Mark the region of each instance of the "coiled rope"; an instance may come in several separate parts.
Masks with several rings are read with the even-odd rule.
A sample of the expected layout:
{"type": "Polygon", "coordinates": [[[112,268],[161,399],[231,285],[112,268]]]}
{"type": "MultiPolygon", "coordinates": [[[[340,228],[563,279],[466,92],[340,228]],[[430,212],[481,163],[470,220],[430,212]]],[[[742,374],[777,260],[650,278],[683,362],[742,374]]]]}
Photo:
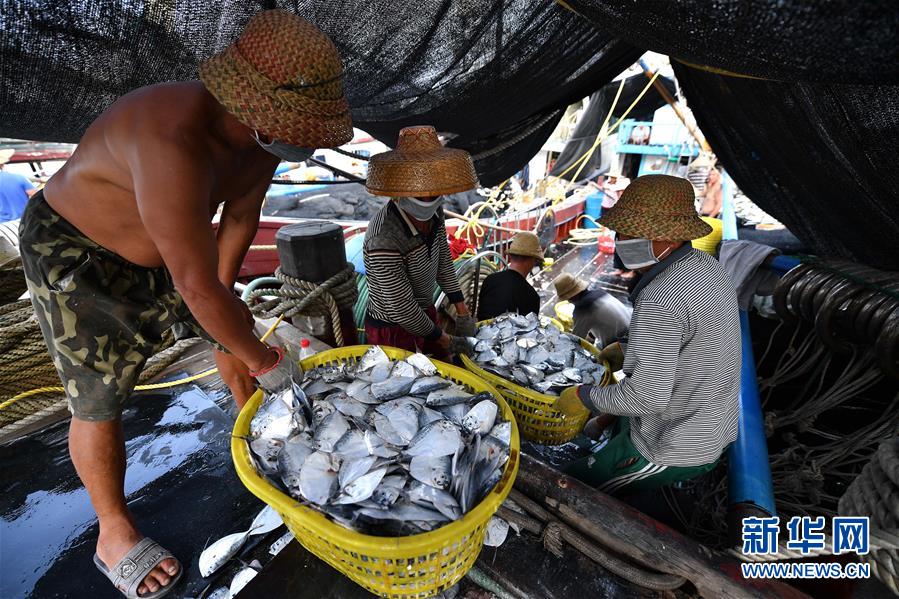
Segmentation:
{"type": "Polygon", "coordinates": [[[280,288],[256,288],[247,296],[247,302],[255,315],[267,318],[276,317],[292,317],[297,315],[325,317],[329,323],[337,345],[341,346],[345,343],[341,331],[339,310],[343,308],[354,309],[359,295],[354,266],[348,262],[343,270],[321,283],[314,283],[286,275],[279,266],[274,275],[282,284],[280,288]],[[254,305],[254,301],[265,296],[274,296],[273,298],[254,305]]]}

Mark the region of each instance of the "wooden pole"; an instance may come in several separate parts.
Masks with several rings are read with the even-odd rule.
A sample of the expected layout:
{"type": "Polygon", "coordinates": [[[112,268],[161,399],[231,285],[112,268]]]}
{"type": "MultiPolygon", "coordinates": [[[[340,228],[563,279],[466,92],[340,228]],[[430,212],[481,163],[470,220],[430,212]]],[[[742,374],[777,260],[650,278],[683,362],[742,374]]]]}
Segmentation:
{"type": "Polygon", "coordinates": [[[737,561],[715,553],[709,549],[633,508],[599,491],[572,477],[567,476],[536,459],[521,453],[521,466],[514,484],[516,488],[541,504],[561,520],[605,547],[636,562],[663,572],[682,576],[691,582],[704,597],[752,598],[756,597],[787,598],[806,598],[805,594],[786,584],[773,580],[754,579],[744,580],[737,561]]]}
{"type": "MultiPolygon", "coordinates": [[[[682,123],[687,129],[705,152],[711,152],[711,148],[706,140],[693,125],[688,122],[677,101],[670,93],[662,82],[657,77],[652,83],[655,88],[667,103],[671,106],[682,123]]],[[[655,75],[641,59],[640,65],[643,69],[644,75],[651,79],[655,75]]]]}

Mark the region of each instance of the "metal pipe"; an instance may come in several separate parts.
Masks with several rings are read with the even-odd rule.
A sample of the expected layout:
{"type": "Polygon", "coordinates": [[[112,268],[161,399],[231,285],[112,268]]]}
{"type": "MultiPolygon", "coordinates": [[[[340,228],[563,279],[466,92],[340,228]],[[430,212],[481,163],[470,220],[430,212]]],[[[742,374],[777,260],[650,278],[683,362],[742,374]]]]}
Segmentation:
{"type": "Polygon", "coordinates": [[[283,284],[279,279],[272,277],[261,277],[251,281],[245,286],[241,295],[241,299],[245,302],[247,301],[251,292],[262,285],[275,285],[279,287],[283,284]]]}

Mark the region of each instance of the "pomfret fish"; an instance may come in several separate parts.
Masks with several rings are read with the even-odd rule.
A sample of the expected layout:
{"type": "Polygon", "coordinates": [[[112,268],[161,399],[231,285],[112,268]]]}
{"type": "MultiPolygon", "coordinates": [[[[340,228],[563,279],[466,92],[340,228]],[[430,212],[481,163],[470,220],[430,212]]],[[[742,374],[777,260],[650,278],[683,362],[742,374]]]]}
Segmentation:
{"type": "Polygon", "coordinates": [[[342,490],[355,480],[368,473],[372,468],[378,458],[371,456],[365,456],[365,457],[348,460],[344,459],[339,471],[338,478],[339,488],[342,490]]]}
{"type": "MultiPolygon", "coordinates": [[[[231,597],[236,597],[239,592],[260,572],[258,568],[262,568],[260,563],[257,567],[248,566],[237,572],[230,583],[229,590],[231,597]]],[[[254,559],[254,565],[259,564],[254,559]]]]}
{"type": "Polygon", "coordinates": [[[313,439],[313,447],[319,451],[330,452],[334,451],[335,445],[349,429],[349,425],[345,417],[340,413],[335,410],[323,419],[316,429],[313,439]]]}
{"type": "Polygon", "coordinates": [[[511,442],[511,434],[512,426],[510,421],[497,423],[490,431],[488,435],[495,438],[508,446],[511,442]]]}
{"type": "Polygon", "coordinates": [[[429,424],[414,437],[405,451],[406,455],[414,456],[427,455],[436,457],[454,454],[463,443],[462,435],[458,425],[446,419],[442,419],[429,424]]]}
{"type": "Polygon", "coordinates": [[[311,502],[320,505],[326,504],[336,493],[338,486],[338,473],[340,465],[339,458],[333,457],[329,454],[318,450],[307,458],[300,473],[299,487],[302,497],[311,502]]]}
{"type": "Polygon", "coordinates": [[[339,412],[348,417],[353,417],[363,419],[368,411],[369,406],[352,398],[342,391],[328,396],[325,400],[330,402],[339,412]]]}
{"type": "Polygon", "coordinates": [[[463,515],[457,501],[450,493],[432,486],[414,480],[409,486],[408,499],[413,503],[434,508],[450,520],[457,520],[463,515]]]}
{"type": "Polygon", "coordinates": [[[357,373],[363,373],[370,370],[379,364],[387,364],[390,362],[389,358],[380,346],[375,345],[368,349],[359,361],[356,370],[357,373]]]}
{"type": "Polygon", "coordinates": [[[442,456],[438,457],[425,455],[420,455],[412,458],[409,466],[411,476],[417,480],[424,483],[444,490],[448,489],[452,480],[452,475],[451,468],[452,460],[450,456],[442,456]]]}
{"type": "Polygon", "coordinates": [[[385,401],[406,395],[411,389],[416,378],[409,376],[407,377],[391,377],[381,382],[371,384],[371,392],[374,397],[380,401],[385,401]]]}
{"type": "Polygon", "coordinates": [[[427,397],[426,405],[430,407],[439,407],[463,403],[469,400],[473,395],[469,393],[457,385],[451,384],[450,386],[430,392],[427,397]]]}
{"type": "Polygon", "coordinates": [[[241,548],[247,540],[250,531],[244,531],[227,535],[216,541],[201,552],[198,563],[200,573],[204,578],[209,576],[216,571],[234,556],[241,548]]]}
{"type": "Polygon", "coordinates": [[[424,376],[428,377],[436,375],[438,372],[437,368],[429,358],[423,354],[419,353],[414,353],[405,360],[419,371],[424,376]]]}
{"type": "Polygon", "coordinates": [[[494,424],[498,410],[497,404],[491,399],[484,399],[475,405],[462,419],[462,427],[468,434],[475,433],[485,435],[490,431],[494,424]]]}
{"type": "Polygon", "coordinates": [[[282,525],[283,521],[281,517],[272,507],[267,505],[257,515],[251,523],[249,531],[250,536],[267,534],[282,525]]]}
{"type": "Polygon", "coordinates": [[[414,395],[423,395],[427,396],[430,392],[448,387],[452,384],[452,382],[437,376],[430,376],[416,379],[411,386],[410,393],[414,395]]]}
{"type": "Polygon", "coordinates": [[[380,468],[359,477],[349,483],[335,501],[338,504],[354,504],[369,498],[380,483],[387,471],[387,468],[380,468]]]}
{"type": "Polygon", "coordinates": [[[336,411],[334,404],[327,400],[321,400],[314,403],[312,410],[312,422],[314,427],[319,427],[324,419],[336,411]]]}
{"type": "Polygon", "coordinates": [[[377,509],[367,508],[359,511],[360,515],[375,519],[384,520],[415,521],[444,521],[449,519],[438,511],[407,503],[397,503],[387,509],[377,509]]]}
{"type": "Polygon", "coordinates": [[[278,463],[278,456],[285,442],[281,439],[277,438],[262,437],[252,440],[249,444],[250,448],[257,457],[265,472],[271,474],[277,471],[278,463]]]}
{"type": "Polygon", "coordinates": [[[418,376],[418,373],[412,365],[405,361],[396,361],[390,371],[390,377],[414,377],[418,376]]]}

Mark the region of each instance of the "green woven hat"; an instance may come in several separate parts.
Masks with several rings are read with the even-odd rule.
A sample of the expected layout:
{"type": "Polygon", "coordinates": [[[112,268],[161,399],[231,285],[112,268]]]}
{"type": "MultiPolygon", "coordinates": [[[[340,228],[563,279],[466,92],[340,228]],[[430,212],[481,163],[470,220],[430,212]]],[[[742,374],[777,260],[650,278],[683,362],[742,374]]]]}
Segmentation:
{"type": "Polygon", "coordinates": [[[623,235],[653,240],[684,241],[703,237],[711,232],[712,228],[699,217],[694,207],[694,189],[687,179],[667,175],[645,175],[635,179],[622,193],[617,203],[602,215],[599,223],[623,235]]]}

